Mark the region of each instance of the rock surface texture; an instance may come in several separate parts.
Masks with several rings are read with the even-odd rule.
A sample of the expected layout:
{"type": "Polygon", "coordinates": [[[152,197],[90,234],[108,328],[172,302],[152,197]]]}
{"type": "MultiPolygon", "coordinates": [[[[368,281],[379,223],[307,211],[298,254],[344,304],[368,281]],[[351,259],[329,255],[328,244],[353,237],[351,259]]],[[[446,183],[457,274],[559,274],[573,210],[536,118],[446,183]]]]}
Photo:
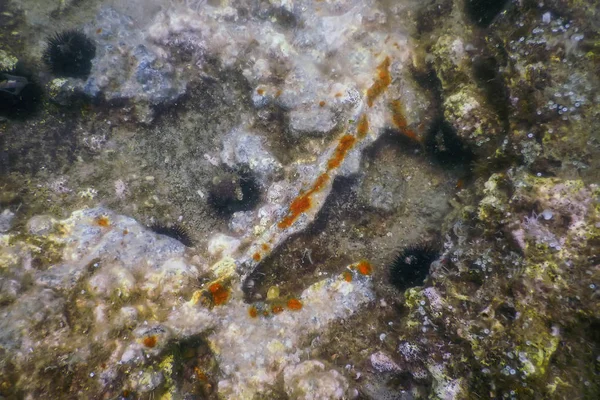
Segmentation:
{"type": "Polygon", "coordinates": [[[47,2],[7,0],[0,5],[0,399],[353,399],[600,398],[600,210],[599,1],[493,2],[470,0],[401,1],[347,0],[309,1],[100,0],[47,2]],[[58,77],[38,66],[48,39],[58,26],[82,31],[97,47],[89,76],[81,79],[58,77]],[[399,275],[412,265],[420,278],[401,290],[389,283],[410,280],[399,275]]]}

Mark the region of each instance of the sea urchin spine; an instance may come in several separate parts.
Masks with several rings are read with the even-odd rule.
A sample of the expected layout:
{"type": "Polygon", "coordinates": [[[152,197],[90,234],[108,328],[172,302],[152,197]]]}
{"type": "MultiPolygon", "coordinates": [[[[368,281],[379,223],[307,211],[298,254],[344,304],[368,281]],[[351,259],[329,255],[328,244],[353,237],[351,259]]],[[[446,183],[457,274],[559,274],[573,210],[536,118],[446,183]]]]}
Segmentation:
{"type": "Polygon", "coordinates": [[[183,244],[187,247],[193,247],[194,243],[186,228],[179,224],[167,225],[159,223],[153,223],[149,228],[155,233],[167,236],[177,240],[183,244]]]}

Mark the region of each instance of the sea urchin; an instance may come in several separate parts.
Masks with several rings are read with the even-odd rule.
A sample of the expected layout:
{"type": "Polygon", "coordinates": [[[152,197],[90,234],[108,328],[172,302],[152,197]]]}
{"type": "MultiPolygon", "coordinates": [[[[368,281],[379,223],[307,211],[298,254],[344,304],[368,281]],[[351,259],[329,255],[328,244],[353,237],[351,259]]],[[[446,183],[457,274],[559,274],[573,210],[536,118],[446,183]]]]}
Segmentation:
{"type": "Polygon", "coordinates": [[[396,257],[390,266],[390,281],[394,286],[400,290],[404,290],[410,287],[421,285],[428,274],[431,263],[438,258],[439,252],[435,246],[427,243],[410,246],[401,251],[396,257]]]}
{"type": "Polygon", "coordinates": [[[96,49],[95,43],[81,31],[77,30],[67,30],[50,37],[47,43],[47,47],[43,55],[43,60],[55,75],[59,76],[81,78],[85,78],[89,75],[92,65],[91,61],[95,57],[96,49]]]}
{"type": "Polygon", "coordinates": [[[149,228],[155,233],[167,236],[177,240],[183,244],[187,247],[193,247],[194,243],[186,228],[181,225],[177,224],[167,225],[160,223],[153,223],[149,228]]]}

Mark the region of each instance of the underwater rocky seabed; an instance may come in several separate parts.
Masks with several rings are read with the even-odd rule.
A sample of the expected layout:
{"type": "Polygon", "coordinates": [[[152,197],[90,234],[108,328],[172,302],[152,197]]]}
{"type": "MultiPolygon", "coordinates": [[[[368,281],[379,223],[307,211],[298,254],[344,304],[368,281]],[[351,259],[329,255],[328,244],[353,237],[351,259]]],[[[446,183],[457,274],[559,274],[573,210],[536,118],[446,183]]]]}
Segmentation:
{"type": "Polygon", "coordinates": [[[567,0],[534,1],[244,1],[72,0],[52,2],[21,0],[0,2],[0,70],[11,71],[18,61],[27,66],[43,95],[30,107],[0,109],[0,398],[167,399],[359,399],[600,398],[600,212],[598,178],[600,159],[600,2],[567,0]],[[48,37],[62,29],[80,29],[97,44],[91,70],[86,79],[56,77],[41,61],[48,37]],[[402,249],[429,243],[441,250],[425,281],[401,289],[390,285],[389,266],[402,249]],[[177,226],[187,230],[178,240],[155,232],[175,232],[177,226]]]}

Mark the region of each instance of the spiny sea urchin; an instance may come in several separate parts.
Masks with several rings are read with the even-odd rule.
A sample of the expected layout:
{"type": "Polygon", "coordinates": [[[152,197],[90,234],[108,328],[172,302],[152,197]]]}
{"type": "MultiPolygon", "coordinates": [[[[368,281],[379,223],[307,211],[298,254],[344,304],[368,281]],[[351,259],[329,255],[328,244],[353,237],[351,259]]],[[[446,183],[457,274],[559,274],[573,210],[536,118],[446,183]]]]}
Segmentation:
{"type": "Polygon", "coordinates": [[[92,65],[91,61],[95,57],[96,49],[95,43],[81,31],[77,30],[68,30],[57,34],[48,38],[47,47],[43,55],[43,60],[55,75],[59,76],[81,78],[85,78],[89,75],[92,65]]]}
{"type": "Polygon", "coordinates": [[[209,187],[208,203],[219,215],[229,216],[235,212],[251,210],[259,203],[261,195],[259,183],[250,170],[246,168],[241,168],[233,170],[229,170],[215,176],[209,187]]]}
{"type": "Polygon", "coordinates": [[[177,240],[183,244],[187,247],[193,247],[194,243],[189,233],[185,227],[177,223],[168,225],[160,223],[155,222],[149,227],[153,232],[170,237],[177,240]]]}
{"type": "Polygon", "coordinates": [[[432,262],[438,258],[439,252],[435,245],[428,243],[423,243],[410,246],[402,250],[396,257],[389,268],[390,272],[390,283],[400,290],[404,290],[411,287],[421,285],[429,273],[429,268],[432,262]]]}

